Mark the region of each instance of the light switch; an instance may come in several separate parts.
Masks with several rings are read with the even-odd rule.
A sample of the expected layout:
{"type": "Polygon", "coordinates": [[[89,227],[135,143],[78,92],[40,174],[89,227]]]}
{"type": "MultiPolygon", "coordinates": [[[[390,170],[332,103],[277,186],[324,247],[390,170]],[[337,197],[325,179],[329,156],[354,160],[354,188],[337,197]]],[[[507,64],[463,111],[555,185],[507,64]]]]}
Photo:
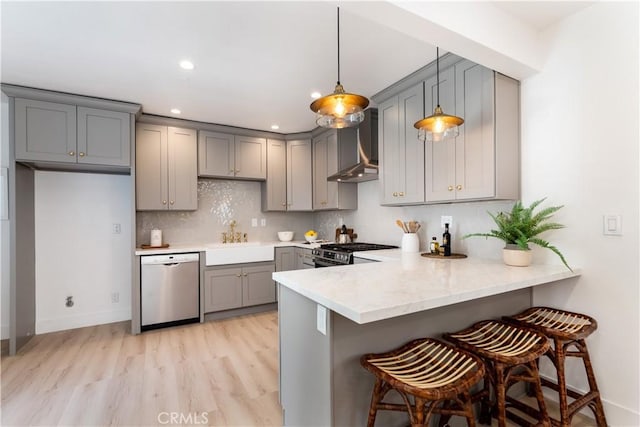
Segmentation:
{"type": "Polygon", "coordinates": [[[603,235],[622,235],[621,224],[621,215],[603,215],[603,235]]]}
{"type": "Polygon", "coordinates": [[[325,307],[319,304],[317,306],[317,330],[324,335],[326,335],[326,333],[327,311],[325,307]]]}

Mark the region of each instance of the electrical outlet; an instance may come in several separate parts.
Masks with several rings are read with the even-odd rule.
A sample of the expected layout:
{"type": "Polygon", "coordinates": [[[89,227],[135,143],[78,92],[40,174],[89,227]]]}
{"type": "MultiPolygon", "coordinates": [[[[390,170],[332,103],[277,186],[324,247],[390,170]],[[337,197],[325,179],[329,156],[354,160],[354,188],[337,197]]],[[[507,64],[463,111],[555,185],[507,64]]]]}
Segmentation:
{"type": "Polygon", "coordinates": [[[119,292],[112,292],[111,295],[111,302],[114,303],[118,303],[119,301],[119,292]]]}
{"type": "Polygon", "coordinates": [[[441,216],[441,228],[445,228],[445,224],[447,224],[448,223],[451,229],[452,225],[452,216],[441,216]]]}
{"type": "Polygon", "coordinates": [[[258,222],[257,218],[252,218],[251,221],[251,227],[256,227],[258,226],[258,222]]]}
{"type": "Polygon", "coordinates": [[[114,234],[120,234],[121,232],[121,224],[119,223],[113,223],[112,227],[113,233],[114,234]]]}
{"type": "Polygon", "coordinates": [[[265,227],[267,223],[266,218],[261,218],[260,223],[261,221],[261,227],[265,227]]]}

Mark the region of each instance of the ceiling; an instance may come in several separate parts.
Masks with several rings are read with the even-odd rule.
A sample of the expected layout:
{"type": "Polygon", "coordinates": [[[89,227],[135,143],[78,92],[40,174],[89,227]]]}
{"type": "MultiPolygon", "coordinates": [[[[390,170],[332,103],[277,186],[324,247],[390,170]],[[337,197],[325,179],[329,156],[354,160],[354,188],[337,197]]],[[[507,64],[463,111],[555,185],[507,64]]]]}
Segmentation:
{"type": "MultiPolygon", "coordinates": [[[[313,90],[325,94],[332,92],[337,79],[336,38],[336,3],[328,2],[1,2],[1,80],[6,83],[138,103],[146,113],[262,130],[271,130],[271,125],[277,124],[281,133],[307,131],[315,127],[314,116],[309,107],[313,90]],[[181,69],[178,64],[183,59],[190,59],[196,66],[191,72],[181,69]],[[181,115],[170,113],[172,108],[181,109],[181,115]]],[[[341,81],[347,91],[369,97],[435,59],[435,47],[379,24],[375,24],[357,15],[351,11],[341,10],[341,81]]],[[[520,22],[538,30],[584,7],[584,2],[563,2],[560,8],[556,2],[493,2],[520,22]]]]}

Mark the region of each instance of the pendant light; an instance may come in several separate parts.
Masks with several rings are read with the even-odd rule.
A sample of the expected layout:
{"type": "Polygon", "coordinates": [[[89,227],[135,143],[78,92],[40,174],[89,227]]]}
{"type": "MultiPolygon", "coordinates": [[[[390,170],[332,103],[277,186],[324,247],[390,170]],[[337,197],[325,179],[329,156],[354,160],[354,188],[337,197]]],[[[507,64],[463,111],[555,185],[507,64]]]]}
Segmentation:
{"type": "Polygon", "coordinates": [[[333,93],[315,100],[310,106],[311,110],[316,113],[316,122],[319,126],[327,128],[343,128],[356,126],[365,119],[363,111],[369,104],[369,100],[361,95],[346,93],[340,81],[340,14],[338,6],[337,13],[338,79],[333,93]]]}
{"type": "Polygon", "coordinates": [[[436,60],[437,72],[437,105],[432,115],[418,121],[414,125],[415,129],[419,129],[419,139],[423,141],[435,142],[450,138],[454,138],[458,136],[459,132],[459,126],[463,124],[464,120],[460,117],[449,115],[444,113],[440,105],[439,96],[439,49],[437,46],[437,56],[436,60]]]}

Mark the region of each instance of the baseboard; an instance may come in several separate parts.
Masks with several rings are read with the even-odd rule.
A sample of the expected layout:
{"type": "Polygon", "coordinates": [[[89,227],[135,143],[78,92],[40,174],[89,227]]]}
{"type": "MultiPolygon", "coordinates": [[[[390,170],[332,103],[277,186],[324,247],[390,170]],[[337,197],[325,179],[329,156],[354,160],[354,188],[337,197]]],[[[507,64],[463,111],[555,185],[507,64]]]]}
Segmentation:
{"type": "Polygon", "coordinates": [[[36,334],[40,334],[98,325],[122,321],[131,320],[131,309],[121,309],[96,313],[84,314],[45,319],[38,319],[36,322],[36,334]]]}
{"type": "MultiPolygon", "coordinates": [[[[601,397],[608,425],[619,427],[636,427],[640,426],[640,413],[631,409],[610,401],[602,397],[601,397]]],[[[558,404],[558,396],[556,392],[545,387],[543,391],[545,398],[558,404]]],[[[594,420],[594,426],[595,424],[595,418],[593,412],[588,408],[583,408],[580,412],[580,414],[594,420]]],[[[571,389],[583,394],[587,391],[574,387],[570,387],[571,389]]],[[[542,375],[540,376],[552,381],[556,381],[556,379],[546,375],[542,375]]]]}

